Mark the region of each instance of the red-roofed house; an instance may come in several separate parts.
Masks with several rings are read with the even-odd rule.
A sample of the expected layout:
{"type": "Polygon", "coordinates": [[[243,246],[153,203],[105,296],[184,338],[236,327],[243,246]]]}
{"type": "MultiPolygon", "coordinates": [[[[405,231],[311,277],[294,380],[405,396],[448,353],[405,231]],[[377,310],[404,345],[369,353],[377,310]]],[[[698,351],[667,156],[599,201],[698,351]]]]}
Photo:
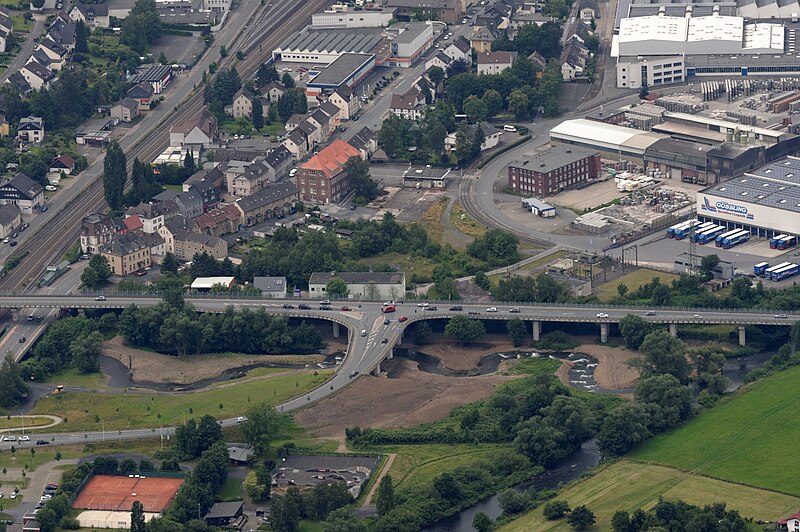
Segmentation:
{"type": "Polygon", "coordinates": [[[131,232],[143,229],[143,222],[138,216],[134,215],[124,218],[122,221],[126,228],[127,232],[131,232]]]}
{"type": "Polygon", "coordinates": [[[193,232],[219,237],[224,234],[235,232],[238,226],[240,218],[240,210],[233,204],[229,204],[212,209],[197,217],[192,220],[193,228],[193,232]]]}
{"type": "Polygon", "coordinates": [[[787,518],[776,521],[776,531],[781,532],[800,532],[800,512],[787,518]]]}
{"type": "Polygon", "coordinates": [[[61,155],[61,156],[54,158],[50,165],[49,171],[52,173],[59,173],[63,171],[65,174],[69,174],[74,170],[75,164],[75,160],[71,156],[67,155],[61,155]]]}
{"type": "Polygon", "coordinates": [[[340,139],[336,139],[330,145],[323,149],[301,166],[296,175],[296,181],[301,197],[304,201],[312,201],[325,204],[338,202],[346,196],[349,191],[349,184],[344,171],[345,164],[353,157],[361,157],[361,152],[346,142],[340,139]]]}

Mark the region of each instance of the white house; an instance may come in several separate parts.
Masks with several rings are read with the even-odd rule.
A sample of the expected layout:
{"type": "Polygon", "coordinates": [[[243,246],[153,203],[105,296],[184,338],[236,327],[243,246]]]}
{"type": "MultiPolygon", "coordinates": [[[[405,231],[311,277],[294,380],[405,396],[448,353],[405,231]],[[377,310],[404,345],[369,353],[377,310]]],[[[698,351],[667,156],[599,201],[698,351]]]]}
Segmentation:
{"type": "Polygon", "coordinates": [[[97,27],[106,28],[110,27],[110,21],[108,4],[102,3],[88,3],[86,4],[78,2],[69,13],[69,18],[75,22],[82,21],[87,25],[91,27],[97,27]]]}
{"type": "Polygon", "coordinates": [[[16,205],[23,214],[31,214],[40,206],[44,204],[44,188],[26,175],[22,173],[18,173],[13,177],[0,185],[0,205],[16,205]]]}
{"type": "Polygon", "coordinates": [[[170,130],[170,146],[176,147],[181,146],[195,151],[199,154],[201,150],[207,148],[216,140],[217,134],[217,119],[209,110],[205,108],[196,119],[191,119],[181,124],[174,125],[170,130]]]}
{"type": "Polygon", "coordinates": [[[455,39],[447,46],[442,49],[442,52],[453,59],[453,61],[462,60],[466,61],[468,65],[472,66],[472,49],[469,41],[464,36],[460,36],[455,39]]]}
{"type": "Polygon", "coordinates": [[[369,300],[381,300],[398,299],[404,297],[406,289],[405,273],[399,272],[380,273],[372,272],[313,272],[309,280],[309,295],[313,298],[325,299],[329,297],[326,288],[328,282],[335,277],[343,280],[347,286],[349,294],[355,298],[369,300]]]}
{"type": "Polygon", "coordinates": [[[494,75],[498,74],[511,67],[517,56],[517,52],[513,51],[498,51],[494,52],[482,52],[478,54],[477,61],[477,70],[478,74],[494,75]]]}
{"type": "Polygon", "coordinates": [[[782,530],[788,532],[800,532],[800,513],[791,516],[787,518],[776,521],[776,530],[782,530]]]}
{"type": "Polygon", "coordinates": [[[401,118],[413,120],[420,120],[423,116],[426,108],[424,96],[415,86],[404,94],[393,94],[390,106],[390,112],[401,118]]]}
{"type": "Polygon", "coordinates": [[[329,98],[329,102],[339,107],[341,120],[350,120],[361,109],[361,104],[359,98],[350,89],[345,86],[341,86],[334,91],[329,98]]]}
{"type": "Polygon", "coordinates": [[[40,117],[30,116],[25,118],[21,118],[18,125],[16,140],[19,142],[29,144],[36,144],[41,143],[45,135],[45,129],[43,119],[40,117]]]}
{"type": "MultiPolygon", "coordinates": [[[[467,126],[467,136],[474,134],[475,127],[480,127],[483,133],[484,138],[481,144],[481,151],[493,148],[498,144],[503,131],[484,121],[477,125],[467,126]]],[[[445,149],[448,151],[453,151],[456,147],[456,138],[457,132],[452,132],[447,135],[445,139],[445,149]]]]}
{"type": "Polygon", "coordinates": [[[43,66],[36,61],[32,59],[28,63],[21,68],[20,72],[33,89],[39,90],[44,89],[49,89],[51,80],[52,80],[56,77],[49,68],[43,66]]]}

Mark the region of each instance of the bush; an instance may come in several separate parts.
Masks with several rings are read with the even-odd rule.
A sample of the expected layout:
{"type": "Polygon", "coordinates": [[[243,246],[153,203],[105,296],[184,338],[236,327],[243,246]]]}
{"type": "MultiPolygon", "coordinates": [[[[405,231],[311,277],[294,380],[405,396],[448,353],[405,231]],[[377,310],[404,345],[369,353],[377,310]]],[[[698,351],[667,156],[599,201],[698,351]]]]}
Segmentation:
{"type": "Polygon", "coordinates": [[[72,518],[66,516],[61,519],[60,524],[60,528],[68,530],[77,530],[81,528],[78,519],[72,518]]]}
{"type": "Polygon", "coordinates": [[[571,510],[569,505],[566,501],[556,500],[546,504],[544,507],[543,512],[544,517],[549,520],[555,520],[563,518],[571,510]]]}

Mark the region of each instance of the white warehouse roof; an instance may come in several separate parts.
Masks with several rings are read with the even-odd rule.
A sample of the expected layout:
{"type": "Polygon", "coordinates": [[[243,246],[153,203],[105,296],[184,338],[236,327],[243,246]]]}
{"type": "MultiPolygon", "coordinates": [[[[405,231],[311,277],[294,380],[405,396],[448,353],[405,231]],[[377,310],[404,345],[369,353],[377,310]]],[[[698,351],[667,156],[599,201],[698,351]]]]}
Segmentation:
{"type": "Polygon", "coordinates": [[[569,143],[602,150],[618,150],[622,147],[627,152],[643,154],[645,149],[657,141],[668,136],[585,119],[565,120],[550,131],[551,140],[558,140],[569,143]]]}
{"type": "Polygon", "coordinates": [[[782,25],[765,23],[753,24],[745,24],[742,17],[715,15],[711,16],[683,17],[654,15],[624,19],[621,22],[618,38],[619,56],[666,55],[694,55],[754,53],[784,53],[784,29],[782,25]]]}

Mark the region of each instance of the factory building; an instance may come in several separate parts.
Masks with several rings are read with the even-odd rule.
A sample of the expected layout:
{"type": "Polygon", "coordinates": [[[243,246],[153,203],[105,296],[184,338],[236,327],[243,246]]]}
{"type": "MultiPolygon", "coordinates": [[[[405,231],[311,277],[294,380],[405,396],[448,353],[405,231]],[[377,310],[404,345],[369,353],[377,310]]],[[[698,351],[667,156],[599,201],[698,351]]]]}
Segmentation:
{"type": "Polygon", "coordinates": [[[553,142],[564,144],[569,144],[575,147],[598,151],[603,158],[620,161],[627,160],[643,166],[645,150],[660,139],[670,138],[665,135],[642,131],[620,126],[584,119],[565,120],[550,131],[550,137],[553,142]]]}
{"type": "Polygon", "coordinates": [[[698,218],[704,221],[713,221],[725,226],[729,229],[741,228],[750,230],[753,235],[764,237],[771,237],[783,233],[793,235],[800,233],[800,157],[787,157],[780,160],[767,164],[734,179],[717,184],[698,192],[696,198],[698,218]]]}
{"type": "Polygon", "coordinates": [[[344,53],[325,68],[308,72],[311,77],[306,86],[306,95],[312,100],[326,91],[330,93],[342,87],[352,89],[370,73],[375,67],[375,55],[371,54],[344,53]]]}
{"type": "Polygon", "coordinates": [[[565,146],[554,146],[548,150],[538,153],[529,159],[512,163],[508,166],[508,184],[514,191],[545,197],[554,195],[564,190],[578,187],[590,180],[596,179],[600,176],[601,168],[601,161],[598,152],[565,146]]]}

